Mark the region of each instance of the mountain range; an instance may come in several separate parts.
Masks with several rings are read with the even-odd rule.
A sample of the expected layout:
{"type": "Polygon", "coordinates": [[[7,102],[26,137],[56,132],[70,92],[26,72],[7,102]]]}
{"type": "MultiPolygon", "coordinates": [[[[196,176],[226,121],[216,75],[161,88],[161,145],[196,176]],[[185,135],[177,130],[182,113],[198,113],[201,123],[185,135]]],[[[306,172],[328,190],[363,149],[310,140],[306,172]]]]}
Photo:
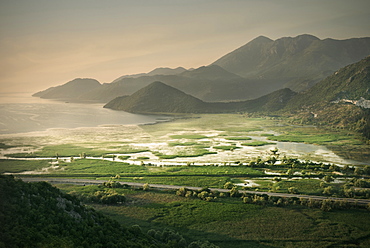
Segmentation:
{"type": "Polygon", "coordinates": [[[157,81],[141,89],[130,96],[118,97],[108,103],[103,107],[135,113],[219,113],[245,111],[251,112],[260,111],[276,111],[286,106],[285,105],[296,93],[287,88],[279,90],[259,98],[252,100],[233,102],[206,102],[185,93],[173,87],[157,81]]]}
{"type": "Polygon", "coordinates": [[[228,102],[205,102],[166,84],[159,82],[155,82],[143,88],[129,96],[119,97],[108,103],[103,107],[135,113],[199,113],[254,112],[276,113],[284,115],[289,115],[302,122],[318,125],[333,126],[333,127],[350,129],[361,133],[366,137],[370,137],[370,55],[364,59],[356,63],[347,66],[337,71],[308,90],[301,93],[297,93],[287,88],[281,89],[261,97],[251,100],[228,102]]]}
{"type": "MultiPolygon", "coordinates": [[[[124,76],[118,78],[111,83],[88,85],[81,90],[78,82],[74,80],[64,85],[50,88],[34,95],[42,98],[55,99],[61,99],[71,101],[85,101],[108,102],[116,97],[130,95],[155,81],[160,81],[204,101],[211,102],[245,100],[257,98],[283,88],[289,88],[295,91],[300,92],[308,89],[324,78],[342,67],[360,60],[370,54],[370,38],[357,38],[342,40],[327,39],[321,40],[313,35],[301,35],[296,37],[286,37],[275,40],[260,36],[241,47],[222,57],[210,65],[191,70],[186,70],[181,67],[175,69],[165,68],[158,68],[148,73],[124,76]],[[69,95],[69,91],[74,93],[69,95]]],[[[86,82],[91,79],[84,79],[86,82]]]]}
{"type": "Polygon", "coordinates": [[[248,79],[262,80],[261,83],[273,88],[281,88],[288,87],[297,92],[305,90],[342,67],[357,62],[370,54],[370,38],[355,38],[344,40],[327,39],[321,40],[315,36],[304,34],[293,38],[289,37],[280,38],[275,41],[263,36],[258,37],[245,45],[226,55],[217,60],[213,64],[221,67],[228,71],[236,74],[248,79]]]}

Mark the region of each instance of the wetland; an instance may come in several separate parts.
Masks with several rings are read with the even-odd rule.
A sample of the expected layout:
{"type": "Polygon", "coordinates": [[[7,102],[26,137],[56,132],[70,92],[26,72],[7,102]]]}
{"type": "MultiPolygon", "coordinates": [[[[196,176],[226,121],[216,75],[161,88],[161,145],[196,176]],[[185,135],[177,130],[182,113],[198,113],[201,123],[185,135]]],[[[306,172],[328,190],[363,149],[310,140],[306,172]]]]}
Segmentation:
{"type": "Polygon", "coordinates": [[[368,183],[369,147],[357,134],[348,131],[307,126],[291,125],[288,119],[272,117],[250,117],[244,114],[194,114],[179,116],[153,116],[145,123],[109,123],[104,121],[91,126],[85,126],[80,123],[70,127],[50,128],[18,133],[4,133],[0,135],[0,173],[13,175],[17,177],[66,178],[107,181],[105,185],[88,185],[56,184],[60,189],[78,198],[87,205],[99,210],[124,225],[140,225],[144,233],[163,232],[168,229],[180,233],[188,240],[207,240],[220,247],[343,247],[348,244],[366,248],[369,243],[369,216],[367,210],[339,202],[328,207],[298,200],[281,200],[272,197],[237,194],[237,190],[249,189],[259,192],[271,192],[275,193],[365,199],[369,199],[368,183]],[[179,185],[186,187],[202,187],[203,191],[187,193],[184,198],[171,190],[150,190],[150,184],[179,185]],[[118,196],[126,201],[119,203],[103,203],[92,199],[102,196],[118,196]],[[116,183],[134,182],[146,185],[145,189],[110,187],[116,183]],[[234,193],[210,193],[207,188],[222,189],[231,184],[234,193]]]}

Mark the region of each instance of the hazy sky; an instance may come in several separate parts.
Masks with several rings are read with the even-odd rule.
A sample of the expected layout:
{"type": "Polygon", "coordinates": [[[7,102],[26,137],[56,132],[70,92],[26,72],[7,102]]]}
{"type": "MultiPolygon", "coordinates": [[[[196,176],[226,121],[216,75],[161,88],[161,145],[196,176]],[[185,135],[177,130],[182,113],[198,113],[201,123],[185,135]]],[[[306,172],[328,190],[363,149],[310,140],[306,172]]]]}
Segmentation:
{"type": "Polygon", "coordinates": [[[307,33],[323,39],[328,37],[338,39],[370,36],[370,0],[365,0],[0,0],[0,92],[34,92],[64,83],[78,77],[94,78],[103,83],[112,81],[122,75],[147,72],[158,67],[174,67],[182,66],[186,68],[208,65],[220,57],[243,45],[259,35],[263,35],[273,39],[307,33]]]}

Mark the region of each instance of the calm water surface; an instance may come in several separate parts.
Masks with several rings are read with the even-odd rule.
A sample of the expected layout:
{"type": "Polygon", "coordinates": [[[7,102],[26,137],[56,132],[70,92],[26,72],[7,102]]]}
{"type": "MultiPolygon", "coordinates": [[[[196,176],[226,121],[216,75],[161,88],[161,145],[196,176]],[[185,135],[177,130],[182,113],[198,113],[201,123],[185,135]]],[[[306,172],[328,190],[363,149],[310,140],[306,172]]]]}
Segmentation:
{"type": "Polygon", "coordinates": [[[0,134],[23,133],[37,131],[43,131],[52,128],[65,128],[94,127],[109,124],[119,125],[140,124],[154,123],[160,120],[164,120],[167,118],[162,116],[132,114],[121,111],[116,111],[103,108],[103,104],[87,104],[71,103],[48,100],[32,97],[27,94],[17,94],[13,95],[7,94],[0,94],[0,134]]]}

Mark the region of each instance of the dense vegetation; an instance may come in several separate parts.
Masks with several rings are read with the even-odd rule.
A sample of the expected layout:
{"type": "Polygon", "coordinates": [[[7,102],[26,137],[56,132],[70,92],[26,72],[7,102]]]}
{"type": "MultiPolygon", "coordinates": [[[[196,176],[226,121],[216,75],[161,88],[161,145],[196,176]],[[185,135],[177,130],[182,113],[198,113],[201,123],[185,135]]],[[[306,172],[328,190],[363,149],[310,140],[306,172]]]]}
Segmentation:
{"type": "MultiPolygon", "coordinates": [[[[207,242],[193,242],[189,244],[180,234],[167,230],[166,233],[156,230],[155,235],[144,234],[138,225],[127,228],[91,208],[86,207],[76,198],[65,193],[45,182],[33,183],[25,183],[10,176],[0,176],[0,218],[1,222],[0,231],[0,247],[139,247],[187,247],[191,248],[204,247],[217,247],[207,242]]],[[[105,192],[99,191],[91,198],[98,202],[106,204],[116,204],[125,201],[125,197],[115,192],[105,192]]]]}
{"type": "MultiPolygon", "coordinates": [[[[115,187],[115,192],[126,195],[126,203],[118,205],[111,205],[93,204],[94,207],[113,217],[122,223],[139,223],[145,231],[152,236],[159,237],[166,231],[154,231],[153,227],[165,229],[169,228],[183,234],[184,239],[194,239],[209,240],[221,247],[344,247],[367,247],[369,243],[369,216],[368,211],[354,208],[346,202],[333,203],[329,201],[306,200],[297,198],[289,198],[269,197],[262,195],[239,194],[237,190],[231,188],[229,193],[212,192],[206,188],[197,191],[184,188],[179,189],[176,193],[172,191],[158,191],[150,189],[145,186],[139,189],[115,187]],[[343,210],[334,210],[339,208],[343,210]]],[[[103,190],[104,186],[87,186],[59,185],[63,190],[88,201],[90,197],[103,190]]],[[[231,182],[224,187],[232,186],[231,182]]]]}

